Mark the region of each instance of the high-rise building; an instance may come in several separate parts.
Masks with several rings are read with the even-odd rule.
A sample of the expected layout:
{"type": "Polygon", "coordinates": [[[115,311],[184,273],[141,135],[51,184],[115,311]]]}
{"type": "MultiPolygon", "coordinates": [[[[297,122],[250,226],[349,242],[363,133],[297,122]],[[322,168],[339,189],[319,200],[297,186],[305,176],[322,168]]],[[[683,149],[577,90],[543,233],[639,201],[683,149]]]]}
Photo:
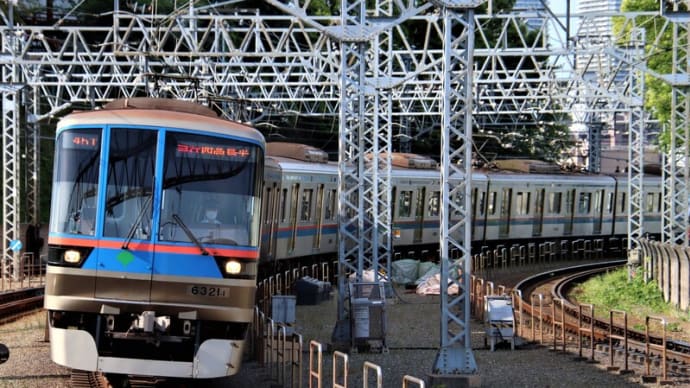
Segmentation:
{"type": "MultiPolygon", "coordinates": [[[[576,8],[576,12],[581,18],[576,37],[578,43],[578,47],[585,49],[591,48],[604,47],[611,45],[613,41],[613,23],[612,18],[613,14],[620,12],[621,0],[579,0],[576,8]]],[[[577,61],[577,68],[582,73],[588,73],[585,78],[591,78],[598,74],[610,74],[616,62],[602,53],[592,58],[585,56],[577,61]]]]}
{"type": "Polygon", "coordinates": [[[513,8],[513,12],[525,12],[527,15],[532,14],[540,16],[542,18],[527,18],[527,25],[532,29],[540,29],[543,23],[543,17],[547,17],[545,11],[549,4],[549,0],[517,0],[513,8]]]}
{"type": "MultiPolygon", "coordinates": [[[[621,0],[579,0],[576,9],[576,13],[580,18],[580,23],[576,35],[578,51],[576,59],[576,69],[578,73],[583,75],[584,79],[602,85],[607,85],[612,82],[616,85],[625,85],[629,72],[627,66],[620,66],[620,62],[610,55],[610,51],[604,48],[613,48],[616,40],[614,36],[613,25],[613,16],[620,13],[621,0]]],[[[629,123],[628,111],[618,111],[616,112],[602,113],[588,119],[594,122],[585,123],[589,129],[598,121],[604,125],[601,129],[602,148],[604,152],[620,149],[627,150],[629,123]]],[[[617,50],[627,50],[620,46],[617,50]]]]}
{"type": "Polygon", "coordinates": [[[612,19],[609,15],[613,12],[620,12],[621,0],[579,0],[576,12],[579,14],[586,15],[587,20],[592,20],[592,23],[583,24],[580,32],[590,37],[610,38],[612,31],[612,19]],[[605,16],[594,16],[597,14],[602,14],[605,16]]]}

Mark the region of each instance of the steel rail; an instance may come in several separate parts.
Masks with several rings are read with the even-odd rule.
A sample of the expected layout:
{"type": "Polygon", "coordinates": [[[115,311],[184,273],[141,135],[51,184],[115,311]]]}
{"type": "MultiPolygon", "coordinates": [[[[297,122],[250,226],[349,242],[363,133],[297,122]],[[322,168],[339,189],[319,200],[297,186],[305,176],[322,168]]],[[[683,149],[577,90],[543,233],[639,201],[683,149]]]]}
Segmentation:
{"type": "MultiPolygon", "coordinates": [[[[662,339],[659,334],[653,333],[647,337],[645,332],[629,328],[625,329],[617,325],[611,326],[609,321],[583,314],[583,317],[579,317],[579,305],[573,302],[568,298],[567,293],[577,283],[581,283],[591,277],[607,271],[614,267],[623,265],[626,260],[568,267],[541,273],[531,276],[518,283],[515,287],[515,291],[519,292],[523,300],[522,305],[524,312],[534,318],[538,317],[538,306],[531,306],[531,292],[544,283],[553,282],[551,289],[551,298],[562,301],[566,317],[563,323],[564,329],[568,334],[578,334],[582,322],[591,327],[595,343],[609,344],[609,333],[626,333],[628,338],[627,342],[630,352],[645,353],[647,338],[649,343],[658,345],[662,343],[662,339]]],[[[667,339],[666,344],[666,360],[684,365],[690,365],[690,344],[683,341],[667,339]]],[[[541,311],[542,325],[551,325],[554,319],[547,307],[541,311]]],[[[652,349],[650,353],[655,357],[662,357],[663,350],[658,349],[652,349]]]]}
{"type": "Polygon", "coordinates": [[[40,288],[30,288],[14,291],[2,293],[0,295],[0,324],[2,324],[16,320],[26,315],[42,309],[43,305],[43,298],[44,290],[41,286],[40,288]]]}

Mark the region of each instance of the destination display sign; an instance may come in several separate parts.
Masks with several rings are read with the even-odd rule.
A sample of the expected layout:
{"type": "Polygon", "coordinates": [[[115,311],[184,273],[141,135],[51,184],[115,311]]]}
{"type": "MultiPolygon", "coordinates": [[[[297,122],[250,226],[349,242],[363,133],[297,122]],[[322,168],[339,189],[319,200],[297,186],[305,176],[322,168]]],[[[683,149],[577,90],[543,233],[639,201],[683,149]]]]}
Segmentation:
{"type": "Polygon", "coordinates": [[[176,151],[178,156],[195,156],[208,159],[218,159],[243,160],[251,156],[252,150],[250,147],[246,147],[231,145],[208,144],[193,142],[182,142],[177,145],[176,151]]]}

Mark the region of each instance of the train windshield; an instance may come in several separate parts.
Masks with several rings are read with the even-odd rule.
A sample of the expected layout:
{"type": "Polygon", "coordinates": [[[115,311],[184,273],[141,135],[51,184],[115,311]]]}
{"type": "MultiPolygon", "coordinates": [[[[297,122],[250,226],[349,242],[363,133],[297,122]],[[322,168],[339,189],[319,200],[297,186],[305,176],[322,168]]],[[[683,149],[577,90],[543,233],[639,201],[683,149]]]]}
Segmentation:
{"type": "Polygon", "coordinates": [[[202,244],[258,246],[259,240],[259,199],[262,176],[263,160],[260,148],[256,145],[237,140],[184,133],[168,132],[166,136],[163,172],[162,193],[160,205],[160,220],[159,241],[197,241],[202,244]]]}
{"type": "Polygon", "coordinates": [[[55,232],[90,235],[94,235],[99,175],[99,169],[101,149],[101,129],[90,129],[68,130],[60,133],[56,141],[56,147],[53,182],[52,201],[50,223],[50,230],[55,232]]]}

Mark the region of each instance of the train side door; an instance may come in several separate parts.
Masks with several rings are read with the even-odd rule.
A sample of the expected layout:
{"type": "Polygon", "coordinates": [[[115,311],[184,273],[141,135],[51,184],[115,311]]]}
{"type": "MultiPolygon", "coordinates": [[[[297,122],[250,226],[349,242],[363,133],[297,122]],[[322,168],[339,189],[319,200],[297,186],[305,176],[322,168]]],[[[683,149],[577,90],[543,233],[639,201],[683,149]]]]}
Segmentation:
{"type": "Polygon", "coordinates": [[[418,187],[416,194],[415,219],[415,226],[413,238],[413,242],[421,242],[423,238],[424,220],[424,208],[426,192],[426,187],[418,187]]]}
{"type": "Polygon", "coordinates": [[[265,205],[263,217],[264,219],[264,226],[266,229],[265,234],[267,237],[265,255],[268,258],[275,259],[275,254],[276,236],[278,224],[277,209],[277,205],[280,194],[280,188],[274,181],[270,187],[266,187],[266,191],[264,197],[265,205]]]}
{"type": "Polygon", "coordinates": [[[297,234],[298,206],[300,198],[300,184],[296,183],[292,185],[290,200],[290,217],[289,221],[290,229],[290,235],[288,243],[287,250],[288,254],[292,255],[296,247],[297,234]]]}
{"type": "Polygon", "coordinates": [[[572,235],[573,231],[574,214],[575,204],[575,189],[566,191],[566,200],[564,224],[564,235],[572,235]]]}
{"type": "Polygon", "coordinates": [[[312,226],[314,219],[314,208],[313,204],[314,200],[314,190],[313,186],[308,188],[306,183],[301,193],[299,209],[299,221],[298,219],[299,226],[297,231],[298,237],[298,243],[295,249],[299,251],[295,254],[301,255],[310,253],[313,245],[315,235],[308,229],[312,226]],[[299,230],[303,231],[300,236],[299,230]]]}
{"type": "Polygon", "coordinates": [[[593,234],[601,234],[602,230],[604,211],[603,201],[604,197],[604,190],[597,190],[594,194],[594,213],[595,217],[593,229],[593,234]]]}
{"type": "Polygon", "coordinates": [[[615,192],[615,187],[614,190],[606,192],[606,197],[604,205],[607,225],[607,229],[606,234],[610,234],[613,235],[615,230],[615,201],[616,197],[615,192]]]}
{"type": "Polygon", "coordinates": [[[532,236],[538,237],[542,235],[543,227],[544,205],[545,201],[545,189],[541,188],[536,191],[535,211],[534,214],[533,221],[532,236]]]}
{"type": "Polygon", "coordinates": [[[510,225],[512,198],[512,188],[503,188],[501,202],[500,211],[499,238],[505,238],[509,236],[510,230],[510,225]]]}
{"type": "Polygon", "coordinates": [[[312,247],[313,251],[319,251],[321,244],[322,231],[323,217],[324,195],[324,184],[319,184],[317,187],[316,197],[315,216],[315,224],[316,224],[314,237],[312,247]]]}
{"type": "Polygon", "coordinates": [[[483,205],[484,201],[484,197],[485,193],[482,191],[480,192],[478,188],[474,187],[472,190],[471,204],[472,208],[472,214],[471,219],[472,229],[471,227],[472,232],[473,240],[476,240],[479,234],[478,229],[478,218],[481,214],[479,209],[481,209],[483,205]]]}

